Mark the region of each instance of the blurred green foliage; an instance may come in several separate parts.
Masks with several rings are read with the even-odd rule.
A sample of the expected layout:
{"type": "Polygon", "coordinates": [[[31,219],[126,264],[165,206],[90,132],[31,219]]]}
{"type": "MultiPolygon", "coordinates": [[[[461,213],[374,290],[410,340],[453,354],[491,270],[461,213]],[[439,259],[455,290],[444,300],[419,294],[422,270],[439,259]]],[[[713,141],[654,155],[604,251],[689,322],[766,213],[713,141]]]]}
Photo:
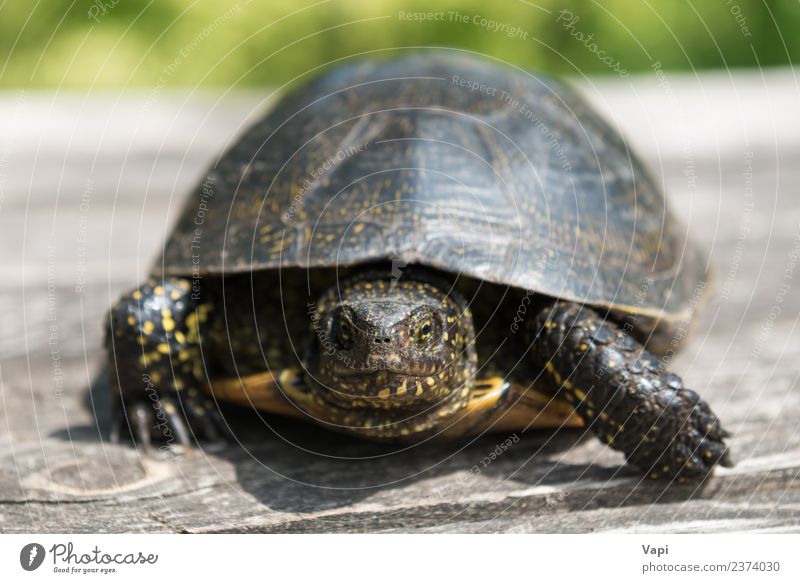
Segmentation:
{"type": "Polygon", "coordinates": [[[281,84],[311,69],[341,58],[367,53],[384,54],[405,47],[441,45],[483,52],[530,69],[570,75],[614,73],[600,57],[616,60],[627,72],[649,71],[654,61],[671,70],[782,65],[796,61],[800,53],[800,1],[791,0],[606,0],[601,2],[570,0],[327,0],[48,0],[33,2],[10,0],[0,4],[0,87],[96,87],[208,85],[241,86],[281,84]],[[411,14],[438,14],[438,20],[413,21],[411,14]],[[569,28],[564,10],[579,18],[569,28]],[[504,30],[493,30],[490,21],[505,25],[504,30]],[[516,35],[509,35],[509,27],[519,27],[516,35]]]}

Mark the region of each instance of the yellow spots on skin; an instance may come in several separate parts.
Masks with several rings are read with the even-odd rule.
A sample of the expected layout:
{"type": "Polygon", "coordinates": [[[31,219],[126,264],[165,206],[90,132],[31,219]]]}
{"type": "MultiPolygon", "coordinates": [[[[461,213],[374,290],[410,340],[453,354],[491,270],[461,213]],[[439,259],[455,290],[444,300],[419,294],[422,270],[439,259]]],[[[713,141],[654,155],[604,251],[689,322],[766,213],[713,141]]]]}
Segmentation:
{"type": "Polygon", "coordinates": [[[177,290],[172,290],[170,293],[170,298],[175,301],[179,300],[181,296],[181,293],[177,290]]]}
{"type": "Polygon", "coordinates": [[[133,315],[129,315],[127,318],[127,321],[130,326],[135,326],[136,324],[136,320],[133,315]]]}
{"type": "Polygon", "coordinates": [[[175,329],[175,322],[171,318],[167,318],[163,320],[162,321],[162,326],[165,331],[170,332],[175,329]]]}
{"type": "Polygon", "coordinates": [[[162,343],[156,347],[156,349],[159,353],[167,355],[170,354],[170,348],[168,344],[162,343]]]}
{"type": "Polygon", "coordinates": [[[153,293],[156,295],[163,295],[164,291],[164,288],[161,286],[157,286],[153,289],[153,293]]]}
{"type": "Polygon", "coordinates": [[[175,339],[180,343],[182,344],[186,342],[186,339],[184,333],[179,330],[174,332],[175,339]]]}
{"type": "Polygon", "coordinates": [[[396,390],[396,394],[399,396],[405,394],[407,391],[407,380],[404,380],[400,387],[396,390]]]}
{"type": "Polygon", "coordinates": [[[378,397],[382,399],[388,399],[391,393],[389,388],[385,388],[378,393],[378,397]]]}
{"type": "Polygon", "coordinates": [[[432,377],[427,377],[426,380],[426,384],[431,387],[435,386],[436,382],[436,380],[432,377]]]}
{"type": "Polygon", "coordinates": [[[575,389],[575,393],[578,397],[579,399],[583,400],[586,398],[586,394],[581,390],[579,389],[575,389]]]}
{"type": "Polygon", "coordinates": [[[579,347],[581,351],[585,351],[588,349],[588,345],[585,343],[581,343],[579,347]]]}
{"type": "Polygon", "coordinates": [[[420,381],[418,380],[417,379],[416,385],[416,389],[415,396],[420,396],[423,394],[424,390],[420,381]]]}
{"type": "Polygon", "coordinates": [[[361,223],[359,224],[358,224],[353,228],[353,232],[356,234],[359,234],[365,228],[365,224],[361,223]]]}
{"type": "Polygon", "coordinates": [[[140,290],[135,290],[132,294],[133,299],[138,300],[139,300],[142,298],[142,294],[140,290]]]}
{"type": "Polygon", "coordinates": [[[167,402],[167,403],[163,404],[165,409],[168,413],[173,414],[176,412],[174,407],[172,403],[167,402]]]}
{"type": "Polygon", "coordinates": [[[161,375],[156,371],[151,371],[150,376],[151,380],[155,383],[159,383],[161,380],[161,375]]]}
{"type": "Polygon", "coordinates": [[[147,320],[149,321],[145,321],[142,325],[142,329],[144,333],[148,335],[153,333],[155,327],[153,323],[154,322],[147,320]]]}
{"type": "Polygon", "coordinates": [[[144,367],[148,367],[148,355],[146,354],[141,354],[139,357],[139,363],[144,367]]]}
{"type": "Polygon", "coordinates": [[[561,384],[561,380],[562,380],[560,375],[556,370],[551,361],[547,361],[549,362],[546,365],[546,370],[548,371],[558,384],[561,384]]]}

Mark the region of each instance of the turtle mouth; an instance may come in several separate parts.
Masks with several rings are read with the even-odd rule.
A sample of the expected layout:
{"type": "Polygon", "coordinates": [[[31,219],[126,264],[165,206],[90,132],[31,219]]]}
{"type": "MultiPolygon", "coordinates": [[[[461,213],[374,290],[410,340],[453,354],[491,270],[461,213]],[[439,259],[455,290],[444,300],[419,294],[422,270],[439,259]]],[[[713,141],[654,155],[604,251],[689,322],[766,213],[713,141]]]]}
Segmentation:
{"type": "Polygon", "coordinates": [[[365,364],[358,366],[336,365],[332,367],[333,374],[338,378],[346,378],[370,376],[377,376],[382,373],[396,377],[413,378],[439,375],[439,369],[429,370],[416,369],[412,367],[403,367],[381,363],[379,364],[365,364]]]}
{"type": "Polygon", "coordinates": [[[353,410],[376,409],[413,411],[444,401],[454,392],[453,387],[435,374],[420,375],[410,374],[406,370],[398,371],[383,369],[375,371],[346,369],[340,372],[334,369],[320,379],[319,386],[321,396],[330,403],[353,410]]]}

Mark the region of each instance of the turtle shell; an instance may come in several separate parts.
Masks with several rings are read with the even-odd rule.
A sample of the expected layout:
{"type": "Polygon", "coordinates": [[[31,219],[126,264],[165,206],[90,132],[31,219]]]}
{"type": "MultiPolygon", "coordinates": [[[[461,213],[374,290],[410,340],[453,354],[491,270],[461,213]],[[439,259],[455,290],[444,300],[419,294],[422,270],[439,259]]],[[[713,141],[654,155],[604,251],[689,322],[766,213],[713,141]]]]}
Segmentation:
{"type": "Polygon", "coordinates": [[[521,71],[456,51],[438,50],[387,60],[368,60],[335,67],[288,94],[219,158],[188,201],[164,250],[159,270],[169,275],[197,276],[289,267],[305,268],[346,266],[375,261],[422,265],[553,296],[674,321],[691,309],[693,293],[704,287],[705,261],[668,210],[661,188],[621,138],[574,90],[550,78],[521,71]]]}

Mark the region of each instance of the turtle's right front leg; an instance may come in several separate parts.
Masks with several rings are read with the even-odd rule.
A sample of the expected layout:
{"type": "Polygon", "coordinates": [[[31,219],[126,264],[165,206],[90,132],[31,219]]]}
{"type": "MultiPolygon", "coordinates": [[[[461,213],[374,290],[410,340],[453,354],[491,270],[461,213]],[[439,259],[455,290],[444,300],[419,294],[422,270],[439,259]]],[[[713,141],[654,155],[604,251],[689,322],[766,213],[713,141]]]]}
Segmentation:
{"type": "Polygon", "coordinates": [[[111,440],[118,441],[121,427],[128,426],[134,440],[149,448],[152,438],[165,440],[169,446],[176,440],[183,445],[191,445],[191,436],[217,439],[220,432],[227,432],[227,426],[222,419],[214,402],[206,397],[203,390],[206,375],[200,338],[213,309],[209,304],[193,300],[190,282],[179,278],[168,278],[161,280],[151,280],[123,296],[109,311],[106,343],[115,407],[111,440]]]}
{"type": "Polygon", "coordinates": [[[624,452],[627,460],[654,478],[698,479],[706,477],[716,465],[732,465],[724,439],[729,435],[708,405],[677,376],[666,371],[658,359],[622,330],[589,307],[569,302],[559,301],[540,312],[531,322],[536,344],[532,355],[537,364],[554,382],[559,391],[575,408],[590,430],[612,447],[624,452]]]}

